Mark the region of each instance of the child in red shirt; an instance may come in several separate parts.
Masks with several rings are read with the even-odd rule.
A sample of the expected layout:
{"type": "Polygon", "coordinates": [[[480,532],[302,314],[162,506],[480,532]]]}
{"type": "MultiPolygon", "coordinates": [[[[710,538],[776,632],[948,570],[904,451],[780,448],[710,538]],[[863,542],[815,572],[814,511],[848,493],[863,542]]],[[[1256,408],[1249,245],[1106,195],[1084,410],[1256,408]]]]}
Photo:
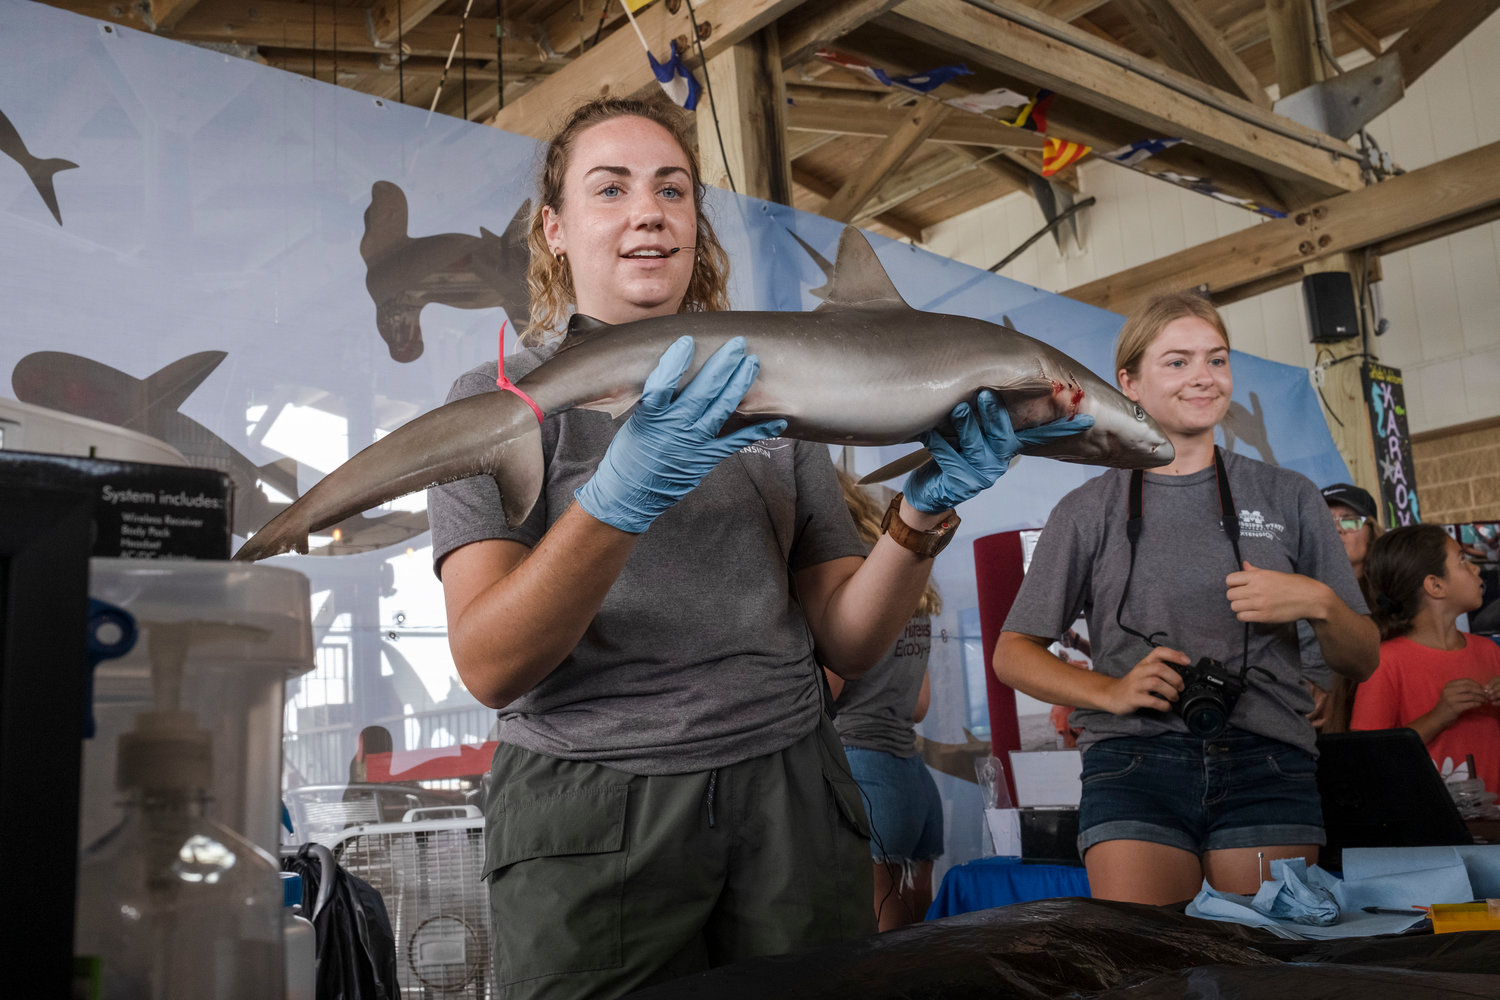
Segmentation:
{"type": "Polygon", "coordinates": [[[1410,727],[1418,732],[1445,778],[1473,755],[1477,773],[1488,791],[1500,791],[1500,646],[1456,629],[1457,616],[1480,608],[1484,588],[1476,566],[1465,559],[1460,545],[1437,525],[1412,525],[1395,530],[1374,541],[1366,565],[1366,578],[1375,597],[1372,615],[1381,629],[1380,665],[1372,677],[1358,688],[1351,721],[1352,730],[1410,727]]]}

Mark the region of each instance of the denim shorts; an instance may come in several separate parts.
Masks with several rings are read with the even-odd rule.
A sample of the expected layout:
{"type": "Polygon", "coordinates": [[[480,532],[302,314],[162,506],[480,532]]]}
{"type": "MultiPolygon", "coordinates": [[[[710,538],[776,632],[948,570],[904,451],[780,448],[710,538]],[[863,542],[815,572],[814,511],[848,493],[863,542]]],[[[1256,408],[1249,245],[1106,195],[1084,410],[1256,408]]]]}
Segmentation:
{"type": "Polygon", "coordinates": [[[1147,737],[1120,737],[1093,743],[1082,756],[1079,853],[1107,840],[1149,841],[1197,853],[1214,850],[1280,845],[1325,844],[1321,804],[1316,778],[1316,761],[1309,753],[1279,741],[1232,728],[1209,740],[1173,732],[1147,737]]]}
{"type": "Polygon", "coordinates": [[[944,825],[942,804],[934,781],[921,755],[903,758],[881,751],[844,746],[850,767],[863,793],[872,828],[870,849],[873,859],[880,862],[921,862],[934,860],[944,852],[944,825]]]}

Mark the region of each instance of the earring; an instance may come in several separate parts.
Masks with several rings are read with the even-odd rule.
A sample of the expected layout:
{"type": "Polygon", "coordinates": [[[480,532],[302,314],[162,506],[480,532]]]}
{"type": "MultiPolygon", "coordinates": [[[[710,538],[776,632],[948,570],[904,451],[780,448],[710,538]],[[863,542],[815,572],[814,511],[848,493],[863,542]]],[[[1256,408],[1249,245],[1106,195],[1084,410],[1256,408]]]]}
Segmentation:
{"type": "Polygon", "coordinates": [[[550,249],[556,263],[560,265],[564,264],[566,260],[566,253],[555,248],[550,249]]]}

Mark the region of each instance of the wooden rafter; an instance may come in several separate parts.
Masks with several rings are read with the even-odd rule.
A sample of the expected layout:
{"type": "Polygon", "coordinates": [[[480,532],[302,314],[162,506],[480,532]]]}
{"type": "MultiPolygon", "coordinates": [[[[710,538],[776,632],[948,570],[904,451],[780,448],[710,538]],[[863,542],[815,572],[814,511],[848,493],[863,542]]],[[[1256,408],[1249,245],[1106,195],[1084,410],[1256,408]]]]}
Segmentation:
{"type": "MultiPolygon", "coordinates": [[[[836,134],[889,137],[910,118],[913,109],[893,107],[871,103],[829,99],[803,98],[786,109],[787,128],[794,130],[836,134]]],[[[1045,139],[1035,133],[1011,127],[1000,121],[982,115],[960,113],[942,119],[927,138],[935,142],[988,146],[994,148],[1041,149],[1045,139]]],[[[937,102],[922,99],[918,105],[944,106],[937,102]]]]}
{"type": "Polygon", "coordinates": [[[197,4],[200,0],[149,0],[149,13],[157,31],[169,31],[175,28],[184,16],[197,4]]]}
{"type": "MultiPolygon", "coordinates": [[[[489,118],[488,125],[539,138],[547,135],[557,117],[589,95],[607,94],[628,95],[655,84],[650,67],[633,32],[616,31],[575,61],[489,118]]],[[[712,28],[703,42],[704,58],[710,59],[767,26],[799,4],[799,0],[706,0],[696,5],[696,21],[712,28]]],[[[636,19],[647,41],[691,37],[692,27],[689,12],[684,5],[673,15],[665,4],[655,4],[642,10],[636,19]]]]}
{"type": "Polygon", "coordinates": [[[896,28],[914,37],[946,48],[962,58],[1014,75],[1137,124],[1149,134],[1178,136],[1202,148],[1325,194],[1357,188],[1362,184],[1352,150],[1346,144],[1226,94],[1211,99],[1201,83],[1169,69],[1157,68],[1151,76],[1125,68],[1140,57],[1120,49],[1120,64],[1092,54],[1079,41],[1079,30],[1006,0],[991,0],[987,7],[1008,8],[1045,24],[1048,35],[960,0],[908,0],[887,18],[896,28]],[[1233,115],[1217,109],[1216,104],[1232,108],[1233,115]]]}
{"type": "Polygon", "coordinates": [[[852,173],[823,207],[820,214],[844,222],[851,221],[860,209],[893,172],[900,168],[918,147],[956,109],[935,101],[922,103],[907,111],[905,121],[881,145],[879,151],[852,173]]]}
{"type": "Polygon", "coordinates": [[[1255,76],[1224,40],[1223,36],[1190,0],[1115,0],[1115,5],[1151,45],[1158,55],[1168,66],[1249,101],[1265,110],[1270,110],[1271,101],[1255,76]]]}
{"type": "MultiPolygon", "coordinates": [[[[831,199],[838,191],[839,185],[793,163],[791,170],[794,183],[804,188],[820,199],[831,199]]],[[[884,227],[897,236],[919,241],[923,235],[922,227],[894,212],[883,212],[872,220],[884,227]]]]}
{"type": "Polygon", "coordinates": [[[1303,267],[1314,260],[1367,247],[1389,246],[1414,232],[1446,232],[1492,220],[1500,206],[1500,145],[1499,141],[1369,187],[1320,202],[1288,218],[1261,224],[1066,291],[1070,297],[1124,314],[1156,292],[1177,288],[1204,287],[1216,300],[1231,301],[1238,290],[1250,287],[1262,292],[1289,274],[1295,280],[1303,267]]]}
{"type": "Polygon", "coordinates": [[[1408,87],[1500,7],[1500,0],[1441,0],[1390,47],[1398,55],[1404,84],[1408,87]]]}
{"type": "Polygon", "coordinates": [[[894,8],[902,0],[820,0],[820,2],[807,4],[789,13],[777,23],[783,66],[792,66],[810,59],[817,49],[826,46],[862,25],[894,8]]]}

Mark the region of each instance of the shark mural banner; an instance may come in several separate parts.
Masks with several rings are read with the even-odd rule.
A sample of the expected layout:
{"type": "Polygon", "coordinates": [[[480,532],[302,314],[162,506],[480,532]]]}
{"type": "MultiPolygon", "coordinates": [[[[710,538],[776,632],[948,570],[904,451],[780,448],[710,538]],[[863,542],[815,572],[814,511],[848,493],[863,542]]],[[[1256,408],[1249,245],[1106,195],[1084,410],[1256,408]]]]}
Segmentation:
{"type": "MultiPolygon", "coordinates": [[[[355,454],[441,404],[456,374],[494,356],[502,326],[508,347],[527,314],[524,236],[539,149],[530,139],[384,101],[243,60],[35,4],[0,0],[0,292],[0,394],[161,437],[195,463],[224,470],[236,483],[238,541],[355,454]]],[[[310,540],[313,555],[276,557],[312,579],[319,667],[289,688],[286,716],[288,785],[344,782],[363,727],[385,727],[399,752],[447,756],[490,739],[494,716],[462,691],[448,655],[441,588],[431,570],[421,494],[328,525],[310,540]]],[[[913,308],[1003,324],[1063,351],[1110,384],[1113,342],[1121,317],[874,235],[869,243],[897,291],[913,308]]],[[[827,297],[842,224],[716,189],[706,204],[733,266],[730,297],[739,310],[811,310],[827,297]]],[[[983,741],[987,718],[971,545],[959,540],[935,564],[946,610],[932,625],[933,706],[921,730],[935,757],[983,741]]],[[[1322,484],[1347,478],[1303,371],[1236,353],[1234,449],[1297,469],[1322,484]]],[[[1042,524],[1059,497],[1099,471],[1028,456],[962,514],[965,538],[1042,524]]],[[[938,774],[949,808],[948,862],[966,861],[982,852],[980,799],[971,775],[938,774]]],[[[855,448],[849,461],[862,474],[897,460],[908,448],[855,448]]]]}

